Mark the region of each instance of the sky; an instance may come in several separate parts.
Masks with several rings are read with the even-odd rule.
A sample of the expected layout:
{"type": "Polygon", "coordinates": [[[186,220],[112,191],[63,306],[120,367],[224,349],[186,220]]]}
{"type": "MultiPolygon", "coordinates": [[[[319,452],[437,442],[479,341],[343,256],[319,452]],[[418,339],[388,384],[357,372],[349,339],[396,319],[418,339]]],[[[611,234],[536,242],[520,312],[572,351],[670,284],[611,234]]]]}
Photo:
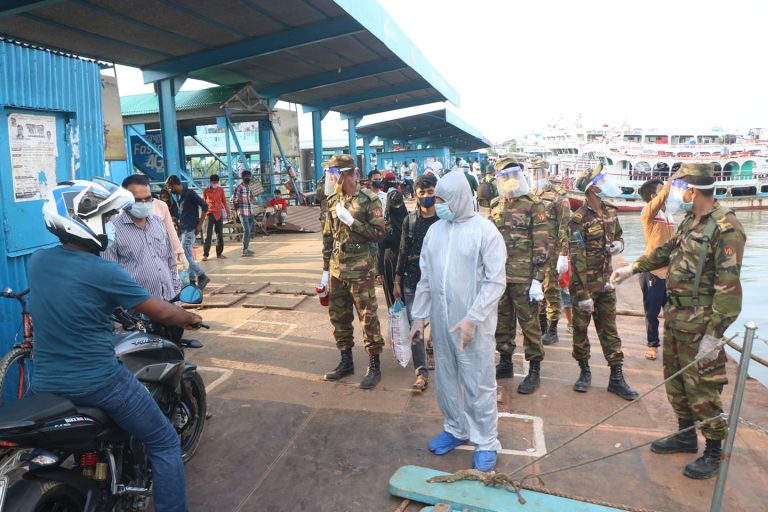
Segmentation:
{"type": "MultiPolygon", "coordinates": [[[[768,127],[768,103],[763,92],[768,84],[768,67],[764,65],[768,43],[764,26],[768,16],[768,3],[764,0],[654,0],[632,1],[586,0],[473,0],[467,3],[454,0],[379,0],[394,20],[461,97],[458,115],[496,143],[539,130],[554,122],[571,126],[579,115],[587,127],[618,126],[625,124],[635,128],[690,129],[768,127]]],[[[152,91],[150,85],[142,90],[140,72],[120,67],[118,73],[121,95],[152,91]]],[[[324,136],[343,136],[345,126],[333,112],[323,122],[324,136]]],[[[311,120],[303,115],[300,124],[301,139],[311,138],[311,120]]],[[[202,86],[191,80],[184,89],[202,86]]]]}

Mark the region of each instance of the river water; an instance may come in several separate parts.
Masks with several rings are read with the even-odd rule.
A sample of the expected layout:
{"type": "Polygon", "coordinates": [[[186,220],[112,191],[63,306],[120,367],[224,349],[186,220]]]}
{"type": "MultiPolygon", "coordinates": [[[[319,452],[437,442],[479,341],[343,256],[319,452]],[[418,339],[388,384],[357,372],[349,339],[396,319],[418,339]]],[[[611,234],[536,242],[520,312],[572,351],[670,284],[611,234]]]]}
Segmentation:
{"type": "MultiPolygon", "coordinates": [[[[746,232],[747,241],[741,274],[743,293],[743,302],[741,314],[727,331],[725,335],[730,336],[737,332],[741,333],[735,340],[739,345],[743,343],[744,324],[748,321],[754,321],[758,326],[757,336],[761,338],[754,341],[753,350],[756,354],[768,359],[768,308],[762,301],[768,302],[768,209],[759,211],[740,211],[736,213],[746,232]]],[[[621,214],[620,221],[624,231],[625,249],[622,255],[631,263],[644,253],[644,242],[639,212],[621,214]]],[[[768,387],[768,369],[753,361],[751,362],[749,374],[768,387]]],[[[726,350],[738,360],[738,353],[730,349],[726,350]]]]}

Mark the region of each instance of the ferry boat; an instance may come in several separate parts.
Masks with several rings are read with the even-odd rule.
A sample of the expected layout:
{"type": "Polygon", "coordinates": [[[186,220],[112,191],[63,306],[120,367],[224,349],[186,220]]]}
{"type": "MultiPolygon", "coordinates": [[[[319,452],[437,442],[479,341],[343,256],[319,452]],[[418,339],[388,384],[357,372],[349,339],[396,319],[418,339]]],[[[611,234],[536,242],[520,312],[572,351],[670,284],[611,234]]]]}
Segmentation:
{"type": "Polygon", "coordinates": [[[642,209],[644,202],[637,191],[647,179],[655,178],[666,180],[684,162],[711,163],[715,164],[716,182],[715,195],[723,206],[739,210],[768,209],[768,130],[754,129],[745,135],[717,131],[701,132],[687,131],[644,131],[623,129],[617,132],[606,130],[594,130],[578,132],[570,136],[564,132],[536,139],[535,143],[521,148],[530,154],[547,159],[553,164],[552,169],[567,191],[572,208],[582,205],[584,194],[574,189],[575,177],[584,170],[592,169],[599,161],[618,182],[623,192],[622,196],[610,199],[622,211],[637,211],[642,209]]]}

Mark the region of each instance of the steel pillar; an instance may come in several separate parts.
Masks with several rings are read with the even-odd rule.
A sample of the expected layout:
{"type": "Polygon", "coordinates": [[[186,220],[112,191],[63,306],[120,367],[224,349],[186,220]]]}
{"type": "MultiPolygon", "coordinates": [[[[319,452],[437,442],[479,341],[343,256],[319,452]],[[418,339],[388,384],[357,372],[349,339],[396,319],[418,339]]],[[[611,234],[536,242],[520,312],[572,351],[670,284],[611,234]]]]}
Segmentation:
{"type": "Polygon", "coordinates": [[[357,148],[356,144],[357,142],[356,127],[360,120],[360,118],[349,118],[348,121],[349,153],[352,157],[355,162],[357,162],[357,148]]]}
{"type": "Polygon", "coordinates": [[[273,170],[273,159],[271,138],[272,134],[271,121],[258,121],[259,141],[260,169],[262,176],[268,176],[268,184],[265,184],[265,191],[271,193],[274,189],[274,182],[272,174],[273,170]]]}
{"type": "Polygon", "coordinates": [[[315,180],[320,179],[323,173],[322,167],[321,165],[323,160],[322,155],[323,146],[322,135],[322,119],[327,115],[327,111],[313,111],[312,114],[313,149],[313,154],[315,174],[315,180]]]}
{"type": "Polygon", "coordinates": [[[365,136],[367,137],[363,137],[363,152],[364,156],[363,169],[364,176],[361,176],[361,179],[367,179],[368,174],[372,171],[371,160],[371,149],[370,144],[372,140],[372,137],[365,136]]]}
{"type": "Polygon", "coordinates": [[[159,100],[159,112],[161,132],[162,150],[164,162],[165,178],[172,174],[178,174],[182,169],[181,161],[178,142],[179,138],[176,116],[176,112],[175,97],[176,91],[173,78],[168,78],[155,82],[156,89],[159,100]]]}
{"type": "Polygon", "coordinates": [[[383,151],[386,152],[392,152],[393,145],[393,141],[390,139],[382,139],[383,145],[383,151]]]}

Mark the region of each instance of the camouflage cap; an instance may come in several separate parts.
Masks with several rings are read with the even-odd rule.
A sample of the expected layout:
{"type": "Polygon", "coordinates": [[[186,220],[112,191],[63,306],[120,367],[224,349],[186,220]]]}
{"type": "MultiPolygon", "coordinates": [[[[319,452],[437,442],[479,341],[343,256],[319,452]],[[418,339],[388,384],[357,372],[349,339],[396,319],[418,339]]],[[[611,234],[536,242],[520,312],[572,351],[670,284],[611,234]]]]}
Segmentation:
{"type": "Polygon", "coordinates": [[[598,163],[595,167],[591,172],[586,172],[578,177],[575,183],[575,187],[581,192],[585,192],[591,181],[601,173],[603,168],[602,163],[598,163]]]}
{"type": "Polygon", "coordinates": [[[523,169],[523,164],[517,161],[514,157],[508,156],[509,157],[504,157],[497,160],[494,167],[496,172],[498,172],[510,167],[517,166],[523,169]]]}
{"type": "Polygon", "coordinates": [[[348,169],[349,171],[353,171],[355,167],[355,160],[351,155],[347,154],[336,154],[331,157],[330,162],[330,166],[337,167],[343,169],[348,169]]]}
{"type": "Polygon", "coordinates": [[[534,169],[543,169],[545,170],[549,168],[549,163],[545,160],[539,159],[532,161],[531,167],[534,169]]]}
{"type": "Polygon", "coordinates": [[[713,163],[683,163],[677,172],[670,177],[673,179],[679,179],[685,181],[691,185],[696,186],[709,186],[715,184],[715,167],[713,163]]]}

